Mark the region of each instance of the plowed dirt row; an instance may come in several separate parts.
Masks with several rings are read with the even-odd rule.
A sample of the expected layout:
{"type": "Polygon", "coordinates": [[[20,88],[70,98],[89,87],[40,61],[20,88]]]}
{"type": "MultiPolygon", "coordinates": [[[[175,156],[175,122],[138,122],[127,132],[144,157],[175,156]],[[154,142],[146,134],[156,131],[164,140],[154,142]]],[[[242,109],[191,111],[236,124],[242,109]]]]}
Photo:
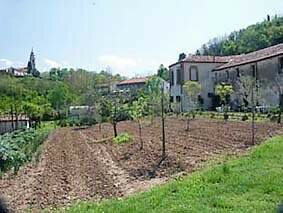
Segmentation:
{"type": "MultiPolygon", "coordinates": [[[[166,118],[167,154],[167,159],[158,166],[161,152],[160,127],[160,122],[157,118],[151,125],[144,126],[142,130],[143,134],[144,149],[140,150],[137,124],[131,121],[122,122],[118,123],[118,132],[129,132],[134,138],[132,142],[122,145],[115,145],[110,142],[102,143],[95,143],[95,141],[112,136],[112,127],[108,124],[102,125],[102,132],[98,127],[82,129],[68,128],[62,128],[55,131],[44,144],[39,162],[33,162],[22,168],[17,175],[7,174],[0,179],[0,195],[4,196],[11,208],[19,211],[27,208],[38,209],[66,204],[78,200],[98,199],[128,195],[133,192],[144,190],[153,185],[163,182],[170,176],[182,171],[189,172],[195,169],[203,162],[217,155],[227,153],[235,154],[246,150],[250,145],[250,124],[242,122],[229,122],[225,123],[221,121],[197,120],[191,122],[191,128],[189,132],[185,131],[186,120],[174,118],[166,118]]],[[[257,124],[256,139],[258,143],[282,130],[281,126],[274,124],[257,124]]]]}

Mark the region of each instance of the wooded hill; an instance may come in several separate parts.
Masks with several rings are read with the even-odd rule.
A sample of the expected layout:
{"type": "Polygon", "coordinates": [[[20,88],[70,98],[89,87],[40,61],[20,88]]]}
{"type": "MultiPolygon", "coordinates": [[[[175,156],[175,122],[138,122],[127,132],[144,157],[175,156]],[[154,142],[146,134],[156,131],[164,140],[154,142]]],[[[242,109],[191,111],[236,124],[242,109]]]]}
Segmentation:
{"type": "Polygon", "coordinates": [[[227,36],[215,38],[211,40],[206,44],[202,45],[202,47],[196,51],[196,55],[219,55],[223,56],[228,55],[234,55],[246,53],[254,51],[268,47],[276,44],[283,43],[283,17],[276,16],[272,18],[269,16],[267,16],[267,19],[261,22],[247,27],[247,28],[232,32],[227,36]]]}

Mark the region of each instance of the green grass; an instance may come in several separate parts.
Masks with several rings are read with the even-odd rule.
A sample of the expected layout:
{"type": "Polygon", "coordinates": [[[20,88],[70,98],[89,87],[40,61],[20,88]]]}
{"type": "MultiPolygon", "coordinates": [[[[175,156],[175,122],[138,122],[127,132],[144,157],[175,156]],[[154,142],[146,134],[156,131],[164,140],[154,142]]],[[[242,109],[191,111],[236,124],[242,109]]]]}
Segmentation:
{"type": "Polygon", "coordinates": [[[180,179],[171,181],[163,186],[155,187],[150,191],[138,194],[121,200],[115,199],[103,201],[99,203],[83,202],[78,203],[64,209],[58,211],[75,212],[103,212],[107,213],[118,212],[147,212],[145,213],[154,212],[275,212],[277,206],[283,199],[283,136],[278,136],[255,148],[248,154],[237,159],[230,159],[224,163],[211,166],[198,172],[195,172],[191,175],[180,179]]]}

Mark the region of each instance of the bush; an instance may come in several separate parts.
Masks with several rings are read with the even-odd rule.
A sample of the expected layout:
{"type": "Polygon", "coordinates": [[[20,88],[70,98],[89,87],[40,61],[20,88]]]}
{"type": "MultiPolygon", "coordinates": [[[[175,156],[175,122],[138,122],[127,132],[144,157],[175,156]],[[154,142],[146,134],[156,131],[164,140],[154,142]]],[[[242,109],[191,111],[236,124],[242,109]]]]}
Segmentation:
{"type": "Polygon", "coordinates": [[[116,144],[121,144],[126,143],[132,140],[132,137],[127,133],[122,133],[120,134],[113,139],[113,142],[116,144]]]}
{"type": "Polygon", "coordinates": [[[211,113],[210,116],[210,118],[213,118],[211,119],[215,118],[215,113],[211,113]]]}
{"type": "Polygon", "coordinates": [[[67,122],[65,119],[61,119],[63,120],[59,120],[58,125],[61,127],[66,127],[68,123],[67,122]]]}
{"type": "Polygon", "coordinates": [[[37,130],[31,129],[27,129],[29,130],[24,130],[16,131],[12,133],[7,133],[1,136],[0,137],[0,171],[6,171],[12,169],[16,172],[19,168],[22,165],[26,162],[30,161],[32,159],[33,155],[37,150],[37,149],[47,137],[50,133],[50,129],[41,129],[37,130]]]}
{"type": "Polygon", "coordinates": [[[241,120],[243,121],[247,121],[249,119],[248,115],[245,114],[243,115],[241,120]]]}

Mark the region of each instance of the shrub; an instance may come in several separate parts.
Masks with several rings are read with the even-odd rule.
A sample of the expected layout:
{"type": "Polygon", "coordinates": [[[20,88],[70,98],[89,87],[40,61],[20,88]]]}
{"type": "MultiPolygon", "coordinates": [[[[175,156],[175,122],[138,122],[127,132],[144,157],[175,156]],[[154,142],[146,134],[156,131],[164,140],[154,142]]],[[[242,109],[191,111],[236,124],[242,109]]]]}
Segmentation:
{"type": "Polygon", "coordinates": [[[210,116],[210,118],[213,118],[211,119],[215,118],[215,113],[211,113],[210,116]]]}
{"type": "Polygon", "coordinates": [[[244,114],[242,117],[242,121],[247,121],[249,119],[248,115],[244,114]]]}
{"type": "Polygon", "coordinates": [[[50,133],[50,129],[41,129],[37,130],[29,129],[27,130],[22,130],[4,134],[4,135],[0,136],[0,171],[6,171],[12,169],[16,172],[19,168],[22,165],[26,162],[31,160],[33,156],[37,149],[50,133]]]}
{"type": "Polygon", "coordinates": [[[58,125],[61,127],[66,127],[67,125],[67,121],[64,119],[60,120],[59,119],[58,125]]]}
{"type": "Polygon", "coordinates": [[[122,133],[120,134],[113,139],[113,142],[116,144],[121,144],[126,143],[132,140],[132,137],[127,133],[122,133]]]}

